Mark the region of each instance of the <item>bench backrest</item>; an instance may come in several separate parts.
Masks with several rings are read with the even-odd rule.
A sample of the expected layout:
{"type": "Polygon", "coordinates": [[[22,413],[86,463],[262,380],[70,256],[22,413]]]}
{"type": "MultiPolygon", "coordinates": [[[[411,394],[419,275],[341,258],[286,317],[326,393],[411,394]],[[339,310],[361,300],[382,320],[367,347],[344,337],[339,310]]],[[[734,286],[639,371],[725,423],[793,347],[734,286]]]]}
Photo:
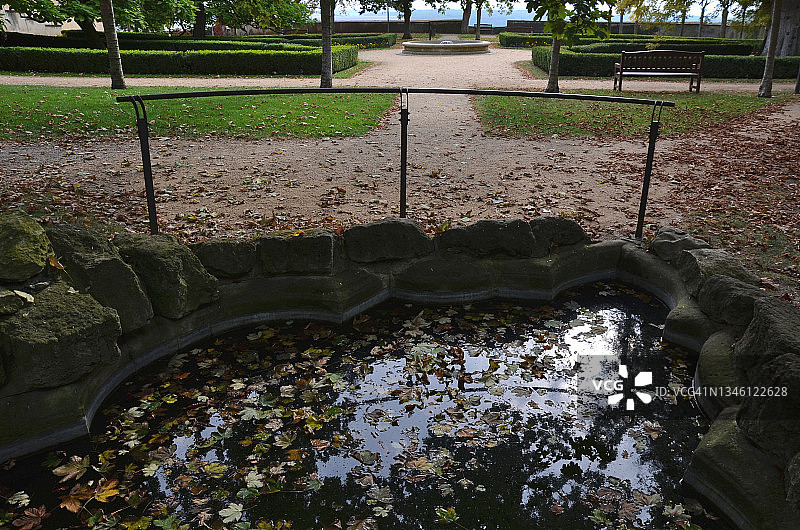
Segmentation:
{"type": "Polygon", "coordinates": [[[691,52],[671,50],[645,50],[647,51],[622,52],[620,64],[623,71],[647,71],[700,73],[705,52],[691,52]]]}

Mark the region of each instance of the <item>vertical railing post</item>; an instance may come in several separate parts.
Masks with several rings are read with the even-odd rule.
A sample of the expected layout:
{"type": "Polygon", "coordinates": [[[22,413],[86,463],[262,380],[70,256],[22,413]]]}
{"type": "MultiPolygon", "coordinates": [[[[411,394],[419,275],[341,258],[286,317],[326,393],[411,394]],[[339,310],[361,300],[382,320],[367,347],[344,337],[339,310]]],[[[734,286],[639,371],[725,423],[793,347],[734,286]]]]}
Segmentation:
{"type": "Polygon", "coordinates": [[[649,140],[646,164],[643,183],[635,236],[635,240],[641,240],[643,236],[644,219],[646,210],[653,165],[655,147],[660,127],[660,120],[661,110],[663,103],[659,101],[653,108],[649,133],[649,140]],[[659,109],[658,117],[656,117],[655,112],[657,106],[659,109]]]}
{"type": "Polygon", "coordinates": [[[400,94],[400,112],[401,134],[400,180],[400,217],[405,219],[407,206],[406,198],[407,182],[407,137],[409,116],[408,101],[408,89],[402,88],[400,94]],[[405,104],[404,101],[404,93],[405,95],[405,104]]]}
{"type": "Polygon", "coordinates": [[[158,225],[151,163],[149,143],[149,126],[144,101],[139,97],[135,97],[133,102],[136,113],[137,128],[141,149],[147,202],[150,232],[154,235],[159,233],[158,225]],[[138,109],[141,108],[141,116],[138,109]]]}

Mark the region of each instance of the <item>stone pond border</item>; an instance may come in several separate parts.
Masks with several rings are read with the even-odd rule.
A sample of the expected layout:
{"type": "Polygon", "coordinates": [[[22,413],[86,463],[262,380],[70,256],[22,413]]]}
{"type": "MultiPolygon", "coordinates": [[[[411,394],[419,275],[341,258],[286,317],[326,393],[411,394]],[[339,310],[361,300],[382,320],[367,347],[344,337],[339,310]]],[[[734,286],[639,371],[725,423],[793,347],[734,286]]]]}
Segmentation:
{"type": "Polygon", "coordinates": [[[683,482],[740,529],[796,528],[800,517],[800,311],[760,289],[760,280],[729,254],[672,227],[662,227],[648,249],[630,240],[591,242],[577,223],[562,217],[482,221],[428,237],[415,222],[395,218],[351,227],[339,235],[323,230],[276,232],[251,240],[210,240],[186,246],[170,235],[117,234],[112,243],[102,234],[76,225],[41,225],[21,211],[0,213],[0,461],[31,453],[86,434],[91,420],[107,396],[127,377],[155,360],[232,329],[278,320],[309,319],[340,323],[387,299],[434,303],[453,303],[499,298],[549,301],[566,288],[600,280],[619,280],[652,293],[671,308],[664,326],[664,339],[699,353],[693,388],[787,387],[789,396],[710,394],[697,395],[698,405],[714,423],[696,448],[683,482]]]}

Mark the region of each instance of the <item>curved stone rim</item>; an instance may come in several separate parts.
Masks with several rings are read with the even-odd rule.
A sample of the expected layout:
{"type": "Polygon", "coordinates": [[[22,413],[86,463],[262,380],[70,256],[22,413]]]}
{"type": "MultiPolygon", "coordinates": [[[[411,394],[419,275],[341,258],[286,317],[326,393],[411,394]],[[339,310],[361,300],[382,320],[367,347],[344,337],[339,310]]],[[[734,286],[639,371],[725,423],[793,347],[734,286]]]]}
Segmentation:
{"type": "Polygon", "coordinates": [[[457,40],[446,43],[442,41],[406,41],[402,43],[404,55],[455,55],[486,54],[490,53],[489,46],[491,42],[480,40],[457,40]]]}

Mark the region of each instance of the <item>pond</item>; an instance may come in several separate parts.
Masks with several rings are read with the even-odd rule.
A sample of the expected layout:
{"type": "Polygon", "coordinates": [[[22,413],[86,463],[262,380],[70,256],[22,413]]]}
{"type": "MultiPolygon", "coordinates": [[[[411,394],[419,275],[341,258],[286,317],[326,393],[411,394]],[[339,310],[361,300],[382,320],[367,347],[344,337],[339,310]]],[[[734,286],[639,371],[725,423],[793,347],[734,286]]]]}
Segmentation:
{"type": "Polygon", "coordinates": [[[366,312],[345,325],[299,322],[275,323],[225,336],[156,364],[123,384],[93,423],[92,436],[41,455],[4,463],[0,472],[0,522],[20,527],[247,528],[724,528],[697,501],[682,497],[678,484],[696,445],[709,427],[692,400],[673,391],[691,384],[693,356],[660,340],[667,309],[658,300],[623,285],[600,283],[567,291],[550,303],[495,301],[459,306],[425,306],[392,302],[366,312]]]}

